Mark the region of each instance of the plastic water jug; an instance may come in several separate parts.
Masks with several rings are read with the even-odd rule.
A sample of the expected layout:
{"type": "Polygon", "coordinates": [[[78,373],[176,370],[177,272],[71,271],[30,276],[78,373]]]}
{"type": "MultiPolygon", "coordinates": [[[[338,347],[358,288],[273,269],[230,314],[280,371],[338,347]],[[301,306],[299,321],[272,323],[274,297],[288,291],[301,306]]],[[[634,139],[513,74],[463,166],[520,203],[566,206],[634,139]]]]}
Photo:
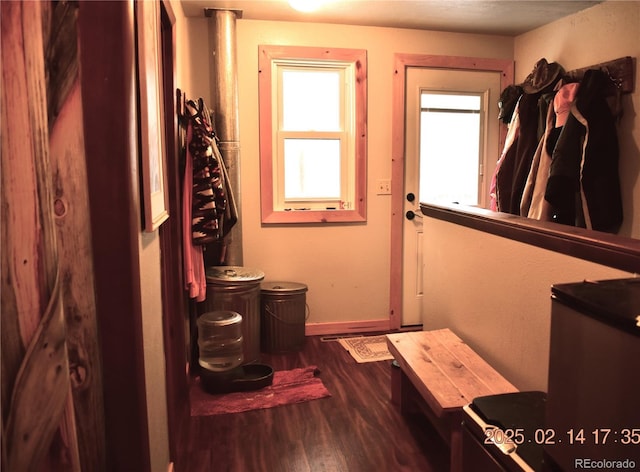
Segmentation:
{"type": "Polygon", "coordinates": [[[241,365],[244,359],[243,350],[242,317],[238,312],[227,311],[213,311],[202,314],[197,320],[198,332],[199,363],[201,367],[213,372],[225,372],[241,365]]]}

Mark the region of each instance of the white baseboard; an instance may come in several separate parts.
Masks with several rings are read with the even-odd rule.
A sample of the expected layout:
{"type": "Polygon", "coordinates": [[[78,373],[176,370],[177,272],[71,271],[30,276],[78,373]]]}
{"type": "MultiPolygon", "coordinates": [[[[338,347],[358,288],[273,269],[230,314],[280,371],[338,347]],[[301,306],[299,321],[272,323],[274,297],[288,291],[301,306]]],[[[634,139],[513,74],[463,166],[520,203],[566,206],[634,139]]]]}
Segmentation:
{"type": "Polygon", "coordinates": [[[305,327],[305,332],[306,336],[343,334],[381,331],[388,331],[390,328],[390,322],[387,318],[380,320],[351,321],[343,322],[311,323],[307,323],[305,327]]]}

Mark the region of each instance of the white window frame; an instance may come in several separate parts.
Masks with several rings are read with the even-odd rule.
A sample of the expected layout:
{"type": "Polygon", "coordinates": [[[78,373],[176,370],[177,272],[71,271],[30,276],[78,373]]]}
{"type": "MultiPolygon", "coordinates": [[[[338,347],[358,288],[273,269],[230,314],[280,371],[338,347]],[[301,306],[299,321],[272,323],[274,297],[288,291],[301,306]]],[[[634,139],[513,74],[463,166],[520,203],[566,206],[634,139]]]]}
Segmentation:
{"type": "Polygon", "coordinates": [[[259,84],[261,191],[261,215],[263,224],[301,223],[366,222],[366,103],[367,99],[366,76],[366,50],[279,46],[259,46],[259,84]],[[339,70],[344,76],[341,110],[342,128],[337,132],[294,131],[282,130],[282,114],[280,110],[282,92],[280,88],[282,69],[306,69],[313,70],[339,70]],[[341,139],[341,198],[334,200],[284,200],[284,155],[283,148],[284,138],[341,139]]]}

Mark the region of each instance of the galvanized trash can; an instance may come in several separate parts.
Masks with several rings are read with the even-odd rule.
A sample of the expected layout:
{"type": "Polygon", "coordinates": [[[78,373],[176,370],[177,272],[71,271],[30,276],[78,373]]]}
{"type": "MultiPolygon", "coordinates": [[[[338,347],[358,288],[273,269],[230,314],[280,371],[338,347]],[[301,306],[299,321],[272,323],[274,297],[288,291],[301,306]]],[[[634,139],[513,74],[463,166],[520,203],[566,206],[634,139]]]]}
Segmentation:
{"type": "Polygon", "coordinates": [[[234,266],[214,266],[206,269],[207,296],[199,313],[222,310],[229,310],[239,313],[242,317],[242,327],[244,364],[259,362],[260,358],[260,334],[261,330],[260,321],[260,283],[264,278],[264,272],[256,269],[234,266]]]}
{"type": "Polygon", "coordinates": [[[262,351],[268,353],[283,353],[300,350],[304,347],[305,339],[305,323],[307,315],[306,293],[308,288],[305,284],[293,282],[262,282],[261,287],[261,341],[262,351]]]}

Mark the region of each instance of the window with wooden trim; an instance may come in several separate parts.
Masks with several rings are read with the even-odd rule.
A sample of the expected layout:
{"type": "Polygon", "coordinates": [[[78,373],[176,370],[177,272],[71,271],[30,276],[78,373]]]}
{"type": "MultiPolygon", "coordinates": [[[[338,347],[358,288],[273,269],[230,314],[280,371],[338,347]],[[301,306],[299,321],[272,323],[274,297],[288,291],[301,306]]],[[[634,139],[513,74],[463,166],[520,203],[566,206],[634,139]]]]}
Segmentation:
{"type": "Polygon", "coordinates": [[[366,222],[366,103],[367,99],[366,78],[366,50],[278,46],[259,46],[259,69],[260,158],[261,166],[261,210],[263,223],[366,222]]]}

